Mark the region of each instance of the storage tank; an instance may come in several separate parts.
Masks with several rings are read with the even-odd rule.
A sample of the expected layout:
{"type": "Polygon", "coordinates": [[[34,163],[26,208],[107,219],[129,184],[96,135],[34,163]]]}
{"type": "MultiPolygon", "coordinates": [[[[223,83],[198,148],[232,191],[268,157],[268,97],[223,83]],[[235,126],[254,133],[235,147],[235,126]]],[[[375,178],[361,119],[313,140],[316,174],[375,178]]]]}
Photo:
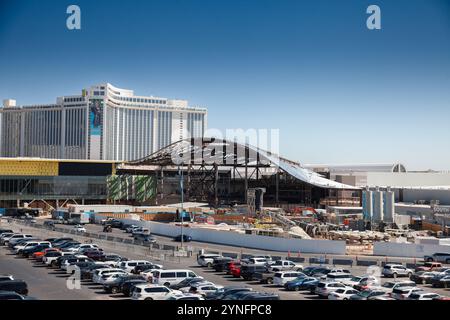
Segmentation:
{"type": "Polygon", "coordinates": [[[373,192],[369,190],[364,190],[362,194],[362,200],[363,212],[363,216],[365,221],[371,221],[371,220],[373,213],[373,192]]]}
{"type": "Polygon", "coordinates": [[[392,223],[394,222],[395,208],[395,197],[394,192],[389,189],[384,193],[384,200],[383,217],[383,221],[387,223],[392,223]]]}
{"type": "Polygon", "coordinates": [[[373,203],[374,201],[373,209],[372,222],[377,223],[383,221],[383,192],[379,190],[377,190],[373,192],[373,203]]]}

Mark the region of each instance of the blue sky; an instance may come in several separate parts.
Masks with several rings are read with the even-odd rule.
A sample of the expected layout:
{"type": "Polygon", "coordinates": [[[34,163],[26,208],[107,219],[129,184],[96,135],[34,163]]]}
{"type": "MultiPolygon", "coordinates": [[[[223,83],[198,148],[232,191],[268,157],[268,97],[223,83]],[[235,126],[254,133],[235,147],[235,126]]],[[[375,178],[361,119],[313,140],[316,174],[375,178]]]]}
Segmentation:
{"type": "Polygon", "coordinates": [[[15,98],[21,104],[54,102],[57,95],[76,94],[84,87],[101,82],[109,82],[119,87],[134,89],[136,93],[188,99],[191,104],[208,107],[208,126],[220,129],[233,128],[279,128],[281,139],[280,151],[283,156],[305,163],[366,163],[401,161],[411,169],[450,169],[450,0],[340,1],[235,0],[65,1],[0,0],[0,98],[15,98]],[[82,12],[82,31],[69,31],[66,27],[66,7],[71,4],[79,4],[82,12]],[[366,7],[375,3],[381,7],[382,30],[371,31],[366,28],[366,7]]]}

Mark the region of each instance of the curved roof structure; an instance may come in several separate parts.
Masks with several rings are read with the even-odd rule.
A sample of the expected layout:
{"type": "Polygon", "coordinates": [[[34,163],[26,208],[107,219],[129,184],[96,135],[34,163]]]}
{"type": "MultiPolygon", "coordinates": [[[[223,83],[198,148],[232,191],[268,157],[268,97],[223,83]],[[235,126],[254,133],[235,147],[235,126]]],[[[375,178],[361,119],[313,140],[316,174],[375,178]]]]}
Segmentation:
{"type": "Polygon", "coordinates": [[[187,139],[176,142],[144,158],[128,162],[126,164],[135,165],[198,165],[239,166],[254,165],[279,168],[298,180],[321,188],[355,190],[359,190],[360,188],[330,180],[311,170],[304,168],[298,163],[284,158],[248,144],[242,144],[221,139],[207,138],[194,138],[192,139],[187,139]]]}

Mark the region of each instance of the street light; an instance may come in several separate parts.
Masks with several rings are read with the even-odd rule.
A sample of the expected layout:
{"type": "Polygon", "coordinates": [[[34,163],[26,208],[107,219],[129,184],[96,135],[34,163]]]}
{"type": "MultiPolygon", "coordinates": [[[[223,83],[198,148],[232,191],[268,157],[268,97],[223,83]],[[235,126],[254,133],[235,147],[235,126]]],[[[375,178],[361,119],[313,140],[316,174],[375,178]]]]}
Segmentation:
{"type": "Polygon", "coordinates": [[[184,243],[183,234],[183,227],[184,219],[183,210],[184,212],[183,205],[184,198],[183,185],[183,171],[180,165],[179,168],[180,181],[181,197],[181,211],[180,209],[181,215],[181,247],[183,250],[183,241],[184,243]]]}

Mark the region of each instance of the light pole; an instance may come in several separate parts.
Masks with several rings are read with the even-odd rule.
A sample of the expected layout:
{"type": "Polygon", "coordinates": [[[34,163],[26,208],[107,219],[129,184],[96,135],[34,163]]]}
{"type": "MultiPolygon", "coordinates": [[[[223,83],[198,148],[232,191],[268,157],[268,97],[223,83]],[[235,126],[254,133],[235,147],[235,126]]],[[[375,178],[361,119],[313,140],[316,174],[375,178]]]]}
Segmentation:
{"type": "Polygon", "coordinates": [[[184,195],[183,184],[183,171],[181,166],[179,166],[180,183],[181,195],[181,211],[180,209],[181,215],[181,247],[183,250],[183,241],[184,243],[183,234],[183,225],[184,221],[183,208],[184,195]]]}

